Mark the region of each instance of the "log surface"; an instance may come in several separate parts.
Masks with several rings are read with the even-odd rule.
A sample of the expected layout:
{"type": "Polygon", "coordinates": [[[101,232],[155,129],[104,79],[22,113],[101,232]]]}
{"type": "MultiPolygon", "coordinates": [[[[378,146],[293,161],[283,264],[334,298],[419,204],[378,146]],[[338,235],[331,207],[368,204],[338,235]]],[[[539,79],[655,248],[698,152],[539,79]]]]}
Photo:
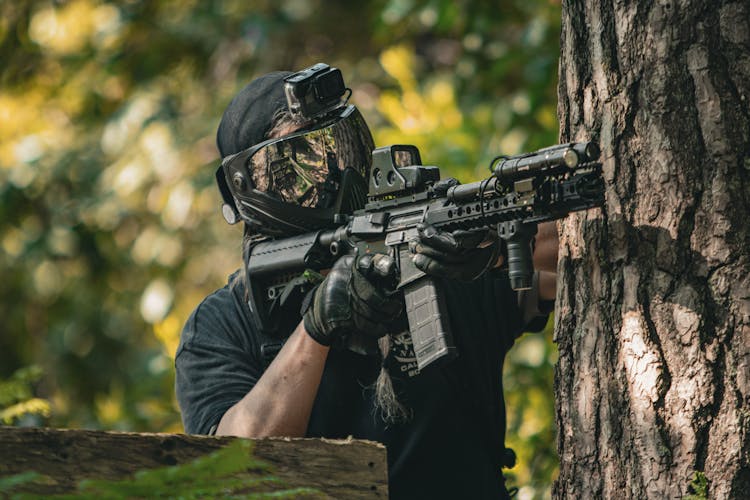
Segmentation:
{"type": "MultiPolygon", "coordinates": [[[[127,478],[137,471],[185,463],[217,450],[240,438],[199,436],[176,434],[152,434],[60,429],[0,427],[0,478],[31,471],[38,472],[53,479],[54,483],[35,488],[36,492],[49,494],[75,491],[79,482],[84,479],[99,479],[110,480],[127,478]]],[[[271,438],[254,440],[254,457],[271,465],[273,469],[272,474],[280,479],[285,488],[309,487],[323,492],[331,498],[388,498],[386,448],[380,443],[350,439],[342,440],[271,438]]]]}

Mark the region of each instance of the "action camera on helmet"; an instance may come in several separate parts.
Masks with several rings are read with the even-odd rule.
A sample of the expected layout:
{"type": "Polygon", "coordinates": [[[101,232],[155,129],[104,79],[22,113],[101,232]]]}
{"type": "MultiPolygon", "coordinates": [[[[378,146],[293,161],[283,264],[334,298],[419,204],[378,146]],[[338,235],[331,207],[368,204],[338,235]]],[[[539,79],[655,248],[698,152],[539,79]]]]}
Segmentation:
{"type": "Polygon", "coordinates": [[[340,70],[323,63],[319,63],[306,69],[296,73],[284,79],[284,88],[289,110],[293,118],[300,121],[306,121],[318,119],[333,109],[341,105],[341,99],[347,90],[340,70]]]}

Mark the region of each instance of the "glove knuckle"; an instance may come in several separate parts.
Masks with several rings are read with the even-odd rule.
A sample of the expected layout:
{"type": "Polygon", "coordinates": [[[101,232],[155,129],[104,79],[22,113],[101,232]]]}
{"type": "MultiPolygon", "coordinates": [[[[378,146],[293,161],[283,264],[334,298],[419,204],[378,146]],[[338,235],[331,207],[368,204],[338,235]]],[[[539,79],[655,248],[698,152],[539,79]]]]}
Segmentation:
{"type": "Polygon", "coordinates": [[[373,266],[376,271],[383,277],[393,276],[395,273],[395,260],[391,256],[384,254],[376,254],[373,258],[373,266]]]}

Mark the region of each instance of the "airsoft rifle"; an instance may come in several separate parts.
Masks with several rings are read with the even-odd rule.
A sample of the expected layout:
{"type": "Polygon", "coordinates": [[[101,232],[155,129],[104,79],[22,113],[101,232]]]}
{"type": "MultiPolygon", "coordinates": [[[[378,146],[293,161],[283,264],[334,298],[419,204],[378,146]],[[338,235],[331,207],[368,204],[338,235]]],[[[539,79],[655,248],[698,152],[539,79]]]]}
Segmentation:
{"type": "Polygon", "coordinates": [[[412,263],[407,243],[417,237],[417,224],[426,223],[444,231],[482,229],[495,230],[506,243],[506,261],[512,288],[516,290],[530,288],[533,272],[531,245],[538,223],[563,218],[572,212],[584,210],[603,205],[604,191],[598,145],[592,142],[562,144],[511,157],[498,157],[491,163],[492,176],[481,181],[435,190],[441,174],[436,166],[422,166],[419,152],[415,146],[388,146],[374,150],[366,205],[350,215],[336,215],[338,227],[285,238],[258,242],[252,247],[246,268],[251,284],[251,304],[263,324],[268,325],[274,312],[280,310],[293,293],[303,293],[312,287],[309,270],[318,271],[330,268],[337,258],[345,254],[375,252],[389,254],[395,259],[398,271],[398,290],[403,291],[408,321],[419,370],[437,361],[449,359],[457,355],[439,281],[421,272],[412,263]]]}

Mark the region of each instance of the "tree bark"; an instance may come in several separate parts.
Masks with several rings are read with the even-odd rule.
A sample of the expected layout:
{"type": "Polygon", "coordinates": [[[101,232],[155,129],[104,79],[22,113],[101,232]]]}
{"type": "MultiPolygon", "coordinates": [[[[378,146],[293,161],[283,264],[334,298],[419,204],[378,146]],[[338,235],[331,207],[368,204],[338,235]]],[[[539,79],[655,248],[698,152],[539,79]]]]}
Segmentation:
{"type": "Polygon", "coordinates": [[[608,192],[603,209],[571,216],[559,224],[561,236],[556,334],[560,355],[555,381],[560,473],[554,489],[555,498],[678,498],[693,492],[690,485],[697,471],[706,474],[709,498],[746,498],[750,493],[750,215],[750,9],[749,1],[683,0],[567,0],[563,4],[558,114],[562,140],[599,140],[608,192]]]}

